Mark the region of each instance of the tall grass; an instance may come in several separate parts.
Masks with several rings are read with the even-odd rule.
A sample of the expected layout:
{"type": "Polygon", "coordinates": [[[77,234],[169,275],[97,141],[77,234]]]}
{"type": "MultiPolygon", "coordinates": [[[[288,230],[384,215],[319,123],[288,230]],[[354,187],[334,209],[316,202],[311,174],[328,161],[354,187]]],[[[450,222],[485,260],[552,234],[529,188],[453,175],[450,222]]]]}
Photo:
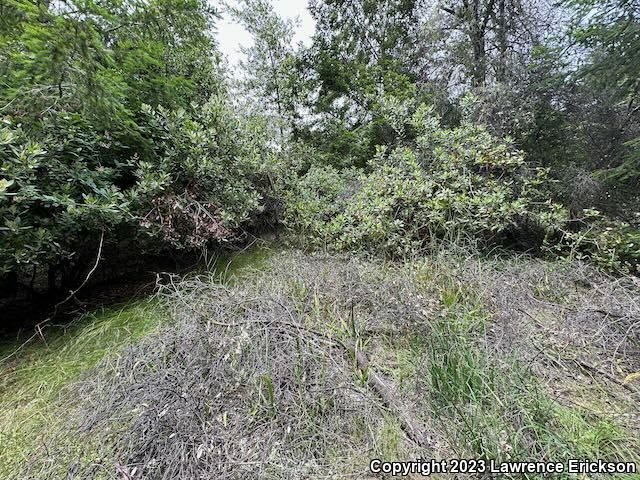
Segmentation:
{"type": "Polygon", "coordinates": [[[441,282],[440,295],[443,314],[432,322],[430,332],[425,341],[425,362],[427,373],[424,387],[429,392],[428,403],[453,448],[459,456],[501,461],[517,460],[530,461],[555,461],[564,462],[572,458],[580,458],[627,461],[639,459],[634,439],[618,425],[581,408],[564,406],[554,401],[540,383],[517,358],[502,357],[500,351],[492,351],[485,341],[488,315],[481,302],[468,287],[450,277],[441,282]]]}

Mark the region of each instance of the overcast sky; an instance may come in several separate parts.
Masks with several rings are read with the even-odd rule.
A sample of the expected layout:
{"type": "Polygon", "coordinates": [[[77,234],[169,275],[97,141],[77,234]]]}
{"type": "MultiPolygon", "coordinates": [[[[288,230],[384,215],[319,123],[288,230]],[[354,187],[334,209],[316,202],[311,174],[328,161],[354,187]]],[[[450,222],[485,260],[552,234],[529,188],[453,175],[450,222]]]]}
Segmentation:
{"type": "MultiPolygon", "coordinates": [[[[239,46],[251,46],[251,38],[244,28],[231,20],[226,13],[222,20],[217,23],[217,38],[220,49],[227,58],[229,62],[230,66],[236,66],[242,57],[239,46]]],[[[288,18],[298,18],[299,24],[296,34],[294,43],[301,41],[308,45],[315,28],[315,23],[308,10],[306,0],[272,0],[276,11],[281,17],[288,18]]]]}

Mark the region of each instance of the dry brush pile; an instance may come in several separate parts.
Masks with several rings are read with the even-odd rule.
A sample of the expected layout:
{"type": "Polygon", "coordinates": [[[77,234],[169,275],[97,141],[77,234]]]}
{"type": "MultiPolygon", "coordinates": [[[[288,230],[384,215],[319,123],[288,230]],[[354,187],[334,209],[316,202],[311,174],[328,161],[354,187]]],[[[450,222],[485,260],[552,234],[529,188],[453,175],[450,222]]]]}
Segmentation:
{"type": "Polygon", "coordinates": [[[309,255],[287,251],[274,255],[262,270],[247,270],[223,285],[214,276],[164,277],[158,294],[170,311],[173,324],[106,359],[80,382],[69,387],[60,400],[61,426],[43,437],[42,447],[29,458],[16,478],[229,479],[369,478],[368,461],[373,458],[397,459],[471,457],[560,460],[580,454],[622,459],[637,458],[640,448],[633,436],[639,420],[633,383],[612,368],[627,372],[638,371],[638,290],[631,279],[610,279],[580,264],[560,265],[521,259],[493,262],[457,255],[425,259],[400,265],[346,256],[309,255]],[[576,392],[589,393],[591,398],[578,397],[576,392]]]}
{"type": "MultiPolygon", "coordinates": [[[[166,278],[159,294],[169,307],[175,324],[105,360],[85,381],[71,387],[63,399],[71,413],[65,429],[50,437],[29,463],[24,478],[149,478],[178,479],[219,478],[295,478],[364,475],[389,422],[395,405],[388,405],[389,392],[380,392],[366,382],[359,332],[418,319],[415,290],[410,274],[388,275],[383,266],[355,261],[338,261],[289,253],[276,256],[267,271],[246,273],[231,286],[220,284],[210,277],[166,278]],[[67,437],[83,438],[80,443],[67,437]]],[[[422,447],[409,441],[417,456],[422,447]]],[[[400,412],[400,424],[410,417],[400,412]]]]}

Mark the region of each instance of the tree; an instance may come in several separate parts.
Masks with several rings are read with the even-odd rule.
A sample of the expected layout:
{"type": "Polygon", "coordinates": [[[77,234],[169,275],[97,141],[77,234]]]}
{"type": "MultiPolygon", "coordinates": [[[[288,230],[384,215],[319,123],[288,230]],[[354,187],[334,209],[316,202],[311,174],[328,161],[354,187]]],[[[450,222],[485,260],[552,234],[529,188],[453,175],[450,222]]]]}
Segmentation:
{"type": "Polygon", "coordinates": [[[552,36],[559,33],[555,24],[562,24],[559,20],[560,10],[543,0],[450,0],[441,2],[438,10],[444,14],[432,13],[441,23],[441,27],[449,37],[450,47],[459,51],[462,64],[473,88],[482,88],[498,83],[506,84],[518,82],[519,75],[530,60],[532,52],[535,48],[549,43],[552,36]]]}
{"type": "Polygon", "coordinates": [[[418,1],[412,0],[386,0],[382,2],[367,0],[315,0],[310,3],[310,10],[316,21],[316,30],[312,47],[305,54],[307,76],[312,87],[312,111],[315,115],[313,124],[306,134],[306,138],[328,154],[336,164],[366,164],[366,159],[375,153],[375,145],[394,142],[392,131],[382,120],[382,116],[378,114],[380,100],[387,95],[405,100],[415,97],[417,93],[411,73],[413,45],[418,31],[417,12],[418,1]]]}
{"type": "Polygon", "coordinates": [[[636,0],[572,0],[567,3],[575,9],[571,32],[573,39],[587,50],[586,57],[577,72],[577,81],[581,82],[601,100],[596,103],[602,105],[610,112],[601,124],[603,129],[612,126],[616,127],[607,135],[599,138],[610,145],[600,156],[599,168],[603,170],[604,177],[611,181],[629,184],[637,183],[640,178],[640,3],[636,0]]]}
{"type": "Polygon", "coordinates": [[[251,101],[259,100],[262,107],[267,109],[275,119],[280,136],[284,138],[286,129],[290,132],[295,132],[300,118],[299,111],[302,91],[301,80],[297,71],[298,55],[293,45],[295,22],[289,19],[284,19],[275,14],[271,0],[243,0],[239,6],[230,10],[252,36],[253,42],[252,47],[243,47],[242,51],[246,58],[240,65],[244,73],[244,90],[251,101]]]}
{"type": "MultiPolygon", "coordinates": [[[[148,214],[147,204],[139,198],[149,177],[139,176],[146,162],[164,160],[155,173],[167,181],[154,186],[184,192],[190,170],[178,170],[171,175],[162,168],[189,137],[194,151],[200,149],[202,156],[190,160],[198,164],[191,170],[210,168],[210,175],[224,164],[220,151],[187,135],[213,131],[213,125],[200,128],[188,117],[213,94],[226,92],[216,61],[218,55],[209,31],[216,13],[202,0],[105,0],[97,3],[72,0],[61,2],[13,0],[0,2],[0,114],[2,118],[0,133],[0,274],[15,282],[19,274],[30,268],[48,271],[50,289],[69,282],[85,267],[99,240],[117,246],[122,238],[136,238],[141,231],[139,217],[148,214]],[[163,111],[162,107],[182,111],[187,118],[180,126],[183,134],[172,132],[175,141],[162,142],[163,128],[151,120],[148,109],[163,111]]],[[[232,204],[235,197],[219,191],[197,201],[216,200],[215,213],[227,212],[223,229],[236,225],[242,215],[232,204]]],[[[244,192],[238,170],[226,165],[239,196],[244,192]]],[[[248,210],[254,204],[245,197],[248,210]]],[[[211,124],[220,117],[211,116],[211,124]]]]}
{"type": "Polygon", "coordinates": [[[7,60],[2,72],[3,87],[0,91],[0,113],[35,118],[63,111],[76,111],[100,127],[130,127],[142,103],[187,108],[193,100],[206,100],[215,89],[214,44],[207,32],[214,17],[214,11],[200,0],[105,1],[99,4],[72,0],[62,3],[39,2],[28,0],[18,0],[1,6],[7,13],[0,24],[0,57],[7,60]]]}

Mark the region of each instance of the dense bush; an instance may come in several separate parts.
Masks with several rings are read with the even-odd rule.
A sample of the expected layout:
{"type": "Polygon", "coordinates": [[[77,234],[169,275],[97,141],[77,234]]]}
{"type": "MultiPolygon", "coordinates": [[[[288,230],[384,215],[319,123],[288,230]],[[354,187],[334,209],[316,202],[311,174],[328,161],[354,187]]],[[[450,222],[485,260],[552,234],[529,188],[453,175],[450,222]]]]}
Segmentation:
{"type": "Polygon", "coordinates": [[[288,190],[284,192],[284,205],[282,217],[283,224],[303,236],[306,243],[317,246],[329,246],[332,241],[332,223],[346,208],[349,199],[348,190],[357,182],[358,170],[353,169],[341,171],[331,166],[318,166],[314,165],[302,176],[298,179],[292,179],[288,190]]]}
{"type": "MultiPolygon", "coordinates": [[[[97,131],[77,114],[63,114],[41,121],[37,131],[25,132],[16,122],[6,119],[0,130],[0,152],[2,159],[0,182],[0,268],[2,273],[15,272],[26,266],[59,268],[66,263],[76,263],[89,247],[95,254],[95,244],[103,232],[109,240],[115,230],[144,239],[161,241],[156,247],[201,248],[210,242],[230,239],[260,208],[260,196],[250,180],[251,173],[257,170],[261,160],[252,148],[252,137],[246,126],[222,97],[214,97],[195,114],[145,107],[145,125],[139,145],[125,144],[108,133],[97,131]]],[[[141,252],[152,244],[138,243],[141,252]]]]}
{"type": "Polygon", "coordinates": [[[587,209],[583,211],[583,217],[579,220],[582,225],[580,229],[568,229],[563,232],[561,240],[555,244],[549,246],[549,251],[562,255],[568,255],[580,259],[589,259],[604,268],[620,272],[636,274],[640,273],[640,231],[638,227],[622,221],[608,218],[596,210],[587,209]]]}
{"type": "Polygon", "coordinates": [[[421,108],[409,122],[419,134],[415,142],[388,150],[382,147],[370,163],[370,172],[344,175],[330,169],[313,169],[301,179],[298,195],[287,206],[288,224],[308,234],[314,243],[326,243],[337,249],[366,249],[392,254],[404,254],[417,251],[440,239],[466,237],[492,242],[511,242],[533,236],[533,242],[539,247],[546,234],[554,232],[567,216],[564,209],[548,200],[543,189],[547,180],[545,171],[527,167],[522,154],[513,148],[509,141],[501,141],[490,135],[483,127],[466,124],[454,129],[442,128],[437,120],[421,108]]]}
{"type": "Polygon", "coordinates": [[[19,0],[0,6],[0,113],[3,119],[0,128],[0,283],[7,278],[14,289],[18,276],[28,268],[30,274],[48,271],[49,288],[73,279],[67,273],[74,269],[76,278],[93,259],[102,240],[116,251],[122,250],[123,241],[133,241],[134,253],[158,252],[168,248],[201,248],[213,241],[229,240],[259,211],[260,195],[254,183],[268,142],[255,131],[260,129],[230,107],[224,74],[217,61],[219,56],[209,31],[216,12],[203,0],[154,0],[144,3],[108,0],[98,4],[72,0],[62,3],[19,0]]]}
{"type": "Polygon", "coordinates": [[[226,240],[232,237],[239,227],[249,220],[250,216],[260,211],[260,196],[249,179],[251,174],[259,168],[262,159],[255,157],[256,150],[252,148],[253,142],[262,140],[253,137],[225,99],[216,95],[192,116],[182,109],[171,113],[161,108],[157,111],[146,109],[148,116],[148,128],[152,133],[155,155],[138,163],[137,182],[130,195],[131,201],[141,225],[154,235],[179,248],[196,248],[205,246],[210,241],[226,240]]]}
{"type": "Polygon", "coordinates": [[[0,273],[14,272],[27,265],[42,266],[56,265],[74,255],[82,244],[94,239],[96,232],[110,230],[128,219],[127,202],[117,183],[122,172],[118,171],[118,161],[114,154],[120,146],[106,134],[95,131],[76,114],[61,114],[55,118],[43,121],[37,135],[27,133],[15,122],[4,120],[0,129],[0,155],[2,159],[0,175],[0,273]]]}

